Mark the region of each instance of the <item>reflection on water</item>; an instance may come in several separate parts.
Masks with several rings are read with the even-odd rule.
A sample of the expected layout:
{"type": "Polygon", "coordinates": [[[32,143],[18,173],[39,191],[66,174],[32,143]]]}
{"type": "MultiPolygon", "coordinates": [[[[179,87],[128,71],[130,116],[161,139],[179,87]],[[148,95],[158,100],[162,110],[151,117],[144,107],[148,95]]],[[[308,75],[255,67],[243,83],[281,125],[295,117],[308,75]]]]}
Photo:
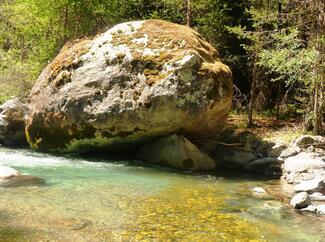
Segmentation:
{"type": "Polygon", "coordinates": [[[25,174],[41,177],[46,180],[46,185],[34,186],[24,186],[0,189],[0,241],[131,241],[147,240],[152,241],[237,241],[320,241],[325,238],[322,234],[325,225],[317,217],[311,217],[307,222],[306,217],[285,209],[278,200],[262,199],[252,196],[251,189],[255,186],[273,186],[271,183],[251,178],[220,178],[220,176],[179,173],[172,170],[165,170],[142,166],[136,163],[130,164],[121,162],[87,161],[83,159],[57,157],[41,154],[37,154],[24,150],[11,150],[0,148],[0,165],[9,165],[25,174]]]}

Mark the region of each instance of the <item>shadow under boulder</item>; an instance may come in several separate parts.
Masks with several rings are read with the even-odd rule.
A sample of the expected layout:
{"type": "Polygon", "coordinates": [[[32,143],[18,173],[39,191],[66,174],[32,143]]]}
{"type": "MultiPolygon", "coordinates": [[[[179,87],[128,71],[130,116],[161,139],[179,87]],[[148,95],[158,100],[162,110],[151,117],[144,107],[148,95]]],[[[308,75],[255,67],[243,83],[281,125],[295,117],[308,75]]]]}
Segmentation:
{"type": "Polygon", "coordinates": [[[235,130],[226,130],[215,139],[200,145],[199,147],[202,151],[210,156],[214,160],[218,161],[216,165],[221,168],[243,170],[256,173],[262,173],[271,178],[279,178],[282,173],[281,169],[282,161],[278,159],[278,157],[283,149],[287,148],[283,146],[276,146],[274,143],[263,141],[258,137],[247,131],[237,133],[235,130]],[[222,139],[222,142],[218,141],[222,139]]]}
{"type": "Polygon", "coordinates": [[[143,146],[139,152],[137,156],[140,160],[150,163],[170,166],[175,168],[195,171],[198,170],[210,170],[215,168],[215,162],[207,155],[202,152],[193,144],[189,140],[184,137],[174,134],[156,140],[143,146]]]}

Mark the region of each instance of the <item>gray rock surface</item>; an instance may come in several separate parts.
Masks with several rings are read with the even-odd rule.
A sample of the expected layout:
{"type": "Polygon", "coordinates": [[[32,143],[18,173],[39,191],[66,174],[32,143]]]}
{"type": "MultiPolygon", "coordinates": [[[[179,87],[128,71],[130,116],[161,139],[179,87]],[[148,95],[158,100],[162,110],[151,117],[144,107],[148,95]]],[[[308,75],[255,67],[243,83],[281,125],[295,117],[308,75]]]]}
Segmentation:
{"type": "Polygon", "coordinates": [[[315,179],[300,182],[300,183],[295,186],[294,187],[294,191],[299,192],[307,192],[309,193],[323,191],[325,188],[325,178],[313,178],[315,179]]]}
{"type": "Polygon", "coordinates": [[[280,159],[284,159],[289,157],[297,155],[301,150],[299,147],[288,147],[288,148],[282,151],[279,157],[280,159]]]}
{"type": "Polygon", "coordinates": [[[324,144],[325,146],[325,137],[321,136],[303,135],[297,139],[293,144],[294,146],[302,148],[307,148],[309,146],[313,145],[317,145],[324,144]]]}
{"type": "Polygon", "coordinates": [[[315,156],[311,153],[302,152],[294,156],[290,157],[285,160],[284,165],[284,172],[287,173],[298,173],[305,172],[311,170],[318,170],[323,171],[325,167],[324,157],[321,157],[315,156]]]}
{"type": "Polygon", "coordinates": [[[0,106],[0,144],[8,146],[26,146],[27,144],[25,133],[25,117],[28,111],[27,105],[21,103],[19,99],[15,98],[10,100],[9,100],[0,106]]]}
{"type": "Polygon", "coordinates": [[[314,193],[310,195],[309,195],[312,201],[325,201],[325,195],[321,194],[323,193],[316,192],[314,193]]]}
{"type": "Polygon", "coordinates": [[[290,205],[296,209],[300,209],[308,207],[311,203],[311,199],[310,198],[306,192],[300,192],[293,197],[290,202],[290,205]]]}
{"type": "Polygon", "coordinates": [[[31,91],[29,102],[31,109],[27,123],[28,141],[33,148],[46,151],[83,152],[91,150],[105,150],[109,147],[118,146],[130,146],[141,143],[176,132],[192,139],[214,136],[224,127],[232,101],[232,75],[230,69],[222,63],[216,50],[196,32],[188,27],[157,20],[145,20],[119,24],[93,39],[86,39],[68,43],[42,73],[31,91]]]}
{"type": "Polygon", "coordinates": [[[197,147],[184,137],[176,135],[172,135],[153,141],[146,145],[140,150],[138,154],[138,158],[143,161],[155,164],[171,166],[179,169],[192,170],[209,170],[215,168],[215,162],[207,155],[201,152],[197,147]]]}
{"type": "Polygon", "coordinates": [[[283,144],[276,144],[272,146],[271,146],[268,148],[266,156],[269,157],[273,157],[278,158],[281,154],[283,151],[287,149],[287,146],[283,144]]]}

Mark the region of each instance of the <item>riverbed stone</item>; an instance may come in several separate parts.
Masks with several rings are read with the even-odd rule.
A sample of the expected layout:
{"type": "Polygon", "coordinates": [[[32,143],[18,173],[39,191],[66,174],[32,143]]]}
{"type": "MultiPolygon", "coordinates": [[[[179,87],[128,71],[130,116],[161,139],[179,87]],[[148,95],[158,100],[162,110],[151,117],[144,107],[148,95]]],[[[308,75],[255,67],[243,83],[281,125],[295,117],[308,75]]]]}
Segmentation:
{"type": "Polygon", "coordinates": [[[13,176],[9,178],[4,179],[0,179],[0,187],[10,188],[13,187],[35,186],[45,185],[46,183],[45,179],[38,177],[27,175],[16,175],[18,176],[13,176]]]}
{"type": "Polygon", "coordinates": [[[267,194],[267,193],[264,188],[260,187],[255,187],[251,190],[255,193],[260,194],[267,194]]]}
{"type": "Polygon", "coordinates": [[[271,197],[264,188],[260,187],[255,187],[253,189],[252,188],[253,196],[257,198],[266,200],[268,199],[272,199],[272,195],[271,197]]]}
{"type": "Polygon", "coordinates": [[[320,215],[325,215],[325,204],[320,204],[322,205],[317,205],[316,209],[316,213],[320,215]]]}
{"type": "Polygon", "coordinates": [[[209,170],[215,168],[215,161],[213,160],[207,155],[202,152],[193,144],[189,140],[182,136],[174,135],[176,134],[161,138],[150,143],[142,147],[137,156],[141,160],[154,164],[165,165],[180,169],[191,170],[209,170]]]}
{"type": "Polygon", "coordinates": [[[0,105],[0,144],[8,146],[26,146],[27,142],[25,134],[25,117],[28,111],[28,107],[24,104],[17,98],[14,98],[7,101],[2,105],[0,105]]]}
{"type": "Polygon", "coordinates": [[[307,171],[313,169],[319,169],[323,170],[325,167],[324,157],[315,157],[312,153],[302,152],[298,154],[294,156],[287,158],[284,163],[284,171],[290,173],[294,173],[307,171]]]}
{"type": "Polygon", "coordinates": [[[33,87],[28,100],[31,110],[28,116],[26,130],[29,144],[36,150],[71,152],[85,152],[95,150],[106,150],[110,147],[124,146],[131,147],[135,144],[143,144],[151,140],[174,133],[178,133],[191,139],[213,137],[223,129],[231,106],[233,88],[231,71],[220,59],[218,52],[194,30],[188,27],[159,20],[145,20],[120,24],[93,38],[73,41],[66,44],[58,55],[44,70],[33,87]]]}
{"type": "Polygon", "coordinates": [[[307,193],[305,192],[301,192],[297,194],[291,199],[290,204],[293,207],[297,209],[305,208],[309,206],[311,204],[311,200],[307,193]]]}
{"type": "Polygon", "coordinates": [[[16,176],[18,176],[20,173],[16,170],[10,167],[0,165],[0,179],[5,179],[10,178],[16,176]]]}
{"type": "Polygon", "coordinates": [[[311,193],[313,194],[309,195],[312,201],[325,201],[325,195],[323,195],[323,194],[319,192],[314,192],[316,193],[311,193]]]}
{"type": "Polygon", "coordinates": [[[323,191],[325,188],[325,178],[313,178],[315,179],[300,182],[300,183],[293,187],[296,192],[307,192],[309,193],[323,191]]]}

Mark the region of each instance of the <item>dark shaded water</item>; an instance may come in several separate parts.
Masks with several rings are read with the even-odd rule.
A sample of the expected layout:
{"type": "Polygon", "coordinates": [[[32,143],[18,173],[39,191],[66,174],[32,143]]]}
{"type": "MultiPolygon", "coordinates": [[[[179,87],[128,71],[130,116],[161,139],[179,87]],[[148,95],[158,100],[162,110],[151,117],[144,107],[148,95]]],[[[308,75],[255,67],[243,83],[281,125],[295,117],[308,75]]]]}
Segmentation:
{"type": "Polygon", "coordinates": [[[319,218],[311,216],[309,218],[284,207],[279,201],[269,198],[263,199],[253,196],[251,189],[257,186],[272,188],[278,186],[277,182],[265,181],[250,177],[205,175],[182,173],[172,170],[144,166],[139,163],[117,162],[100,159],[87,160],[80,158],[70,158],[39,154],[26,150],[13,150],[0,148],[0,164],[10,166],[25,174],[45,178],[46,184],[7,188],[0,188],[0,241],[139,241],[143,240],[154,241],[308,241],[324,241],[324,224],[319,218]]]}

